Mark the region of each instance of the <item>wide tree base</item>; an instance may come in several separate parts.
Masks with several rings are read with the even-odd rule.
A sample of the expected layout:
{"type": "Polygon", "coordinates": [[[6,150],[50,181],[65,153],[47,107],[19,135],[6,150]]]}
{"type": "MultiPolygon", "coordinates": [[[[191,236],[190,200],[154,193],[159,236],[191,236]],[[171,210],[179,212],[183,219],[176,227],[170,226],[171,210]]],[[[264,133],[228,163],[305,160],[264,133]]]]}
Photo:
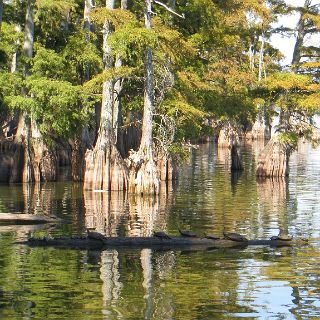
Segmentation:
{"type": "Polygon", "coordinates": [[[19,183],[42,182],[55,181],[57,176],[57,158],[54,152],[48,149],[41,139],[41,141],[36,140],[31,143],[25,143],[25,141],[18,143],[14,143],[14,151],[12,164],[10,173],[9,182],[12,183],[19,183]]]}
{"type": "Polygon", "coordinates": [[[110,148],[109,147],[90,150],[86,152],[85,160],[86,168],[84,178],[84,190],[90,190],[119,191],[128,189],[128,172],[124,162],[118,151],[113,144],[110,148]]]}
{"type": "Polygon", "coordinates": [[[290,150],[289,146],[285,143],[279,141],[278,137],[273,137],[268,143],[262,151],[259,157],[258,162],[256,173],[257,177],[283,177],[289,175],[288,166],[290,150]]]}
{"type": "Polygon", "coordinates": [[[159,194],[160,190],[160,179],[159,179],[156,165],[151,156],[144,155],[139,152],[131,151],[131,152],[127,160],[129,167],[129,192],[137,194],[159,194]]]}

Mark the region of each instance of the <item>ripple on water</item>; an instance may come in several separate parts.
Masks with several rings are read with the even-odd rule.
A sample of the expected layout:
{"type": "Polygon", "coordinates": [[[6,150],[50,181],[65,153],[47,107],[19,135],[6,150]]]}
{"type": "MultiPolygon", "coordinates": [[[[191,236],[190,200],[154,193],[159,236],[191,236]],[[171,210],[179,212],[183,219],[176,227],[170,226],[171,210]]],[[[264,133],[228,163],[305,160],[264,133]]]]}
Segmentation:
{"type": "Polygon", "coordinates": [[[318,200],[320,181],[319,149],[313,150],[303,146],[304,153],[292,155],[290,166],[292,175],[287,179],[256,181],[250,146],[243,149],[245,169],[241,175],[233,176],[214,147],[205,144],[193,153],[191,166],[183,168],[181,177],[174,189],[153,202],[139,197],[119,197],[114,194],[103,193],[95,194],[83,192],[81,185],[64,182],[34,186],[0,186],[0,211],[54,214],[66,219],[70,223],[58,225],[55,229],[31,231],[26,234],[10,232],[0,233],[0,318],[9,319],[33,318],[38,319],[235,319],[304,319],[320,317],[318,296],[320,292],[318,262],[320,258],[320,204],[318,200]],[[14,245],[15,239],[33,235],[39,236],[84,234],[86,227],[93,227],[108,235],[149,235],[155,230],[164,230],[176,235],[178,227],[192,230],[200,235],[207,233],[222,235],[223,231],[241,232],[250,238],[267,238],[278,233],[280,226],[296,236],[318,237],[311,241],[309,246],[293,248],[256,248],[215,250],[194,252],[190,251],[108,250],[104,252],[94,251],[60,250],[51,248],[30,248],[14,245]]]}

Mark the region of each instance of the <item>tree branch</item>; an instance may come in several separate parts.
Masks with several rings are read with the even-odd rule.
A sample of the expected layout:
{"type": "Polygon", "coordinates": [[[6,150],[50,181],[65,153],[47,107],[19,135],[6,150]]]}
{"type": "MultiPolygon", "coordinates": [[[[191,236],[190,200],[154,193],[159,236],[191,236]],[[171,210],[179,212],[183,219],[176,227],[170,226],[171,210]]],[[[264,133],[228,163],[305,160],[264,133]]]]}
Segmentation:
{"type": "Polygon", "coordinates": [[[152,1],[159,5],[163,6],[166,10],[175,15],[179,17],[184,19],[185,17],[185,15],[184,14],[180,14],[176,12],[171,8],[169,7],[165,4],[157,0],[154,0],[152,1]]]}

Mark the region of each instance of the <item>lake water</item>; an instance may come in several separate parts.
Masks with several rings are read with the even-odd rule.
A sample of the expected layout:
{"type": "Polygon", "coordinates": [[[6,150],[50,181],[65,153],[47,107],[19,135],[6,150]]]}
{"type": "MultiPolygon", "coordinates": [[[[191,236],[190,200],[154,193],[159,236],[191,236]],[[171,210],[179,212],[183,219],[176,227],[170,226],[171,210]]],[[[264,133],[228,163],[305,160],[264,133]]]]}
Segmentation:
{"type": "Polygon", "coordinates": [[[251,145],[242,148],[245,171],[239,175],[231,175],[225,160],[225,151],[217,150],[213,144],[206,144],[193,151],[188,165],[181,166],[180,179],[157,198],[144,198],[108,193],[83,192],[81,185],[65,182],[43,184],[39,186],[18,185],[10,186],[0,185],[0,212],[20,212],[56,215],[68,222],[45,229],[34,226],[26,227],[0,226],[0,319],[222,319],[320,319],[320,244],[319,240],[320,222],[320,149],[312,149],[309,144],[300,143],[298,153],[293,154],[290,161],[290,179],[257,181],[255,175],[257,145],[251,145]],[[94,228],[109,236],[125,235],[136,236],[149,236],[155,230],[163,230],[171,234],[178,234],[178,228],[191,230],[199,234],[210,233],[221,235],[223,231],[239,232],[250,238],[267,238],[278,233],[280,227],[288,231],[295,237],[310,237],[311,241],[308,246],[279,248],[261,247],[250,247],[243,249],[223,249],[207,251],[185,251],[137,250],[132,249],[122,250],[87,251],[47,248],[31,248],[14,243],[32,236],[84,235],[87,227],[94,228]]]}

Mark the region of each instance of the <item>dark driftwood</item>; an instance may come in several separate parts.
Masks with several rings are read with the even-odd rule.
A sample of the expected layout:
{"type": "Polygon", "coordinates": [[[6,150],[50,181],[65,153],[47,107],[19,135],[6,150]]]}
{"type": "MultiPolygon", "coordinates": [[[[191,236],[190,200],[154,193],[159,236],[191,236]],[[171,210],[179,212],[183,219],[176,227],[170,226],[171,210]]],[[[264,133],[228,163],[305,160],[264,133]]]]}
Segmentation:
{"type": "Polygon", "coordinates": [[[155,237],[113,237],[102,239],[94,239],[83,237],[84,238],[76,237],[72,238],[68,237],[60,237],[62,238],[46,239],[36,239],[32,238],[27,241],[19,243],[31,246],[40,246],[44,247],[51,246],[63,248],[86,249],[99,249],[122,248],[126,248],[130,247],[132,248],[173,249],[177,250],[187,248],[199,249],[218,248],[242,247],[251,246],[275,246],[273,247],[300,245],[307,244],[307,240],[297,239],[290,241],[268,240],[250,240],[246,242],[238,242],[224,239],[214,240],[202,238],[173,237],[170,239],[162,239],[155,237]]]}
{"type": "Polygon", "coordinates": [[[52,223],[56,223],[62,220],[58,219],[60,218],[50,217],[42,215],[25,214],[19,213],[0,213],[0,222],[3,226],[4,224],[5,223],[22,225],[35,224],[52,223]]]}

